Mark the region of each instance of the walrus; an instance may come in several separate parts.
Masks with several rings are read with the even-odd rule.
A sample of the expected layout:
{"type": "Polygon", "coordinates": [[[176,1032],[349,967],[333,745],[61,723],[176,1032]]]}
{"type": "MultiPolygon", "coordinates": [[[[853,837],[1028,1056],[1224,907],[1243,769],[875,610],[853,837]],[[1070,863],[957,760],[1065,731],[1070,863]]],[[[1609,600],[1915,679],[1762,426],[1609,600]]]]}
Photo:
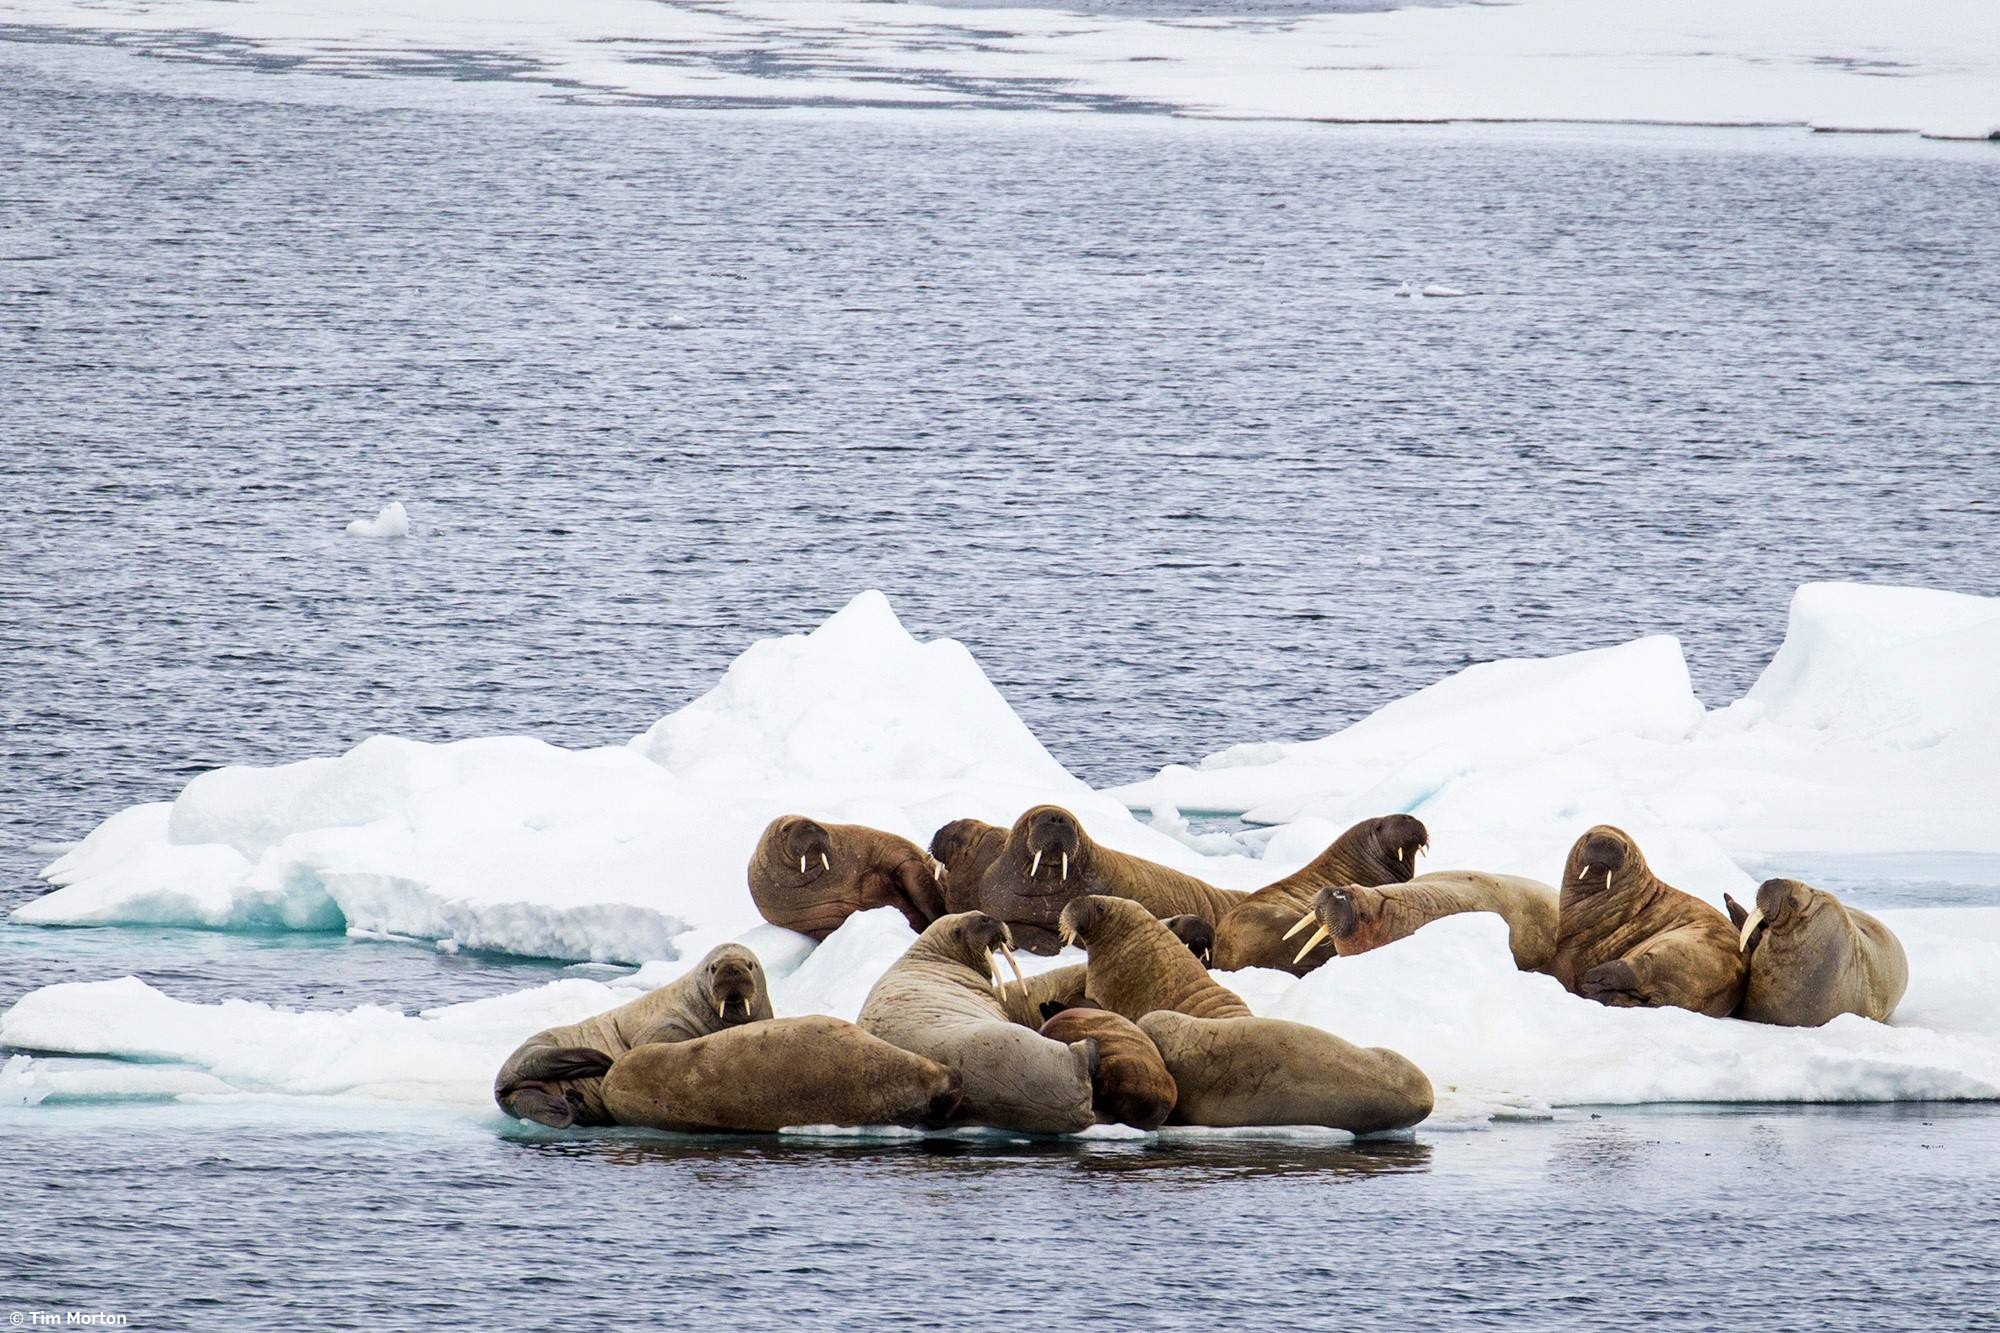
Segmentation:
{"type": "Polygon", "coordinates": [[[1003,987],[995,952],[1012,962],[1008,926],[983,912],[969,912],[942,916],[878,979],[862,1006],[858,1024],[867,1032],[953,1069],[961,1078],[964,1097],[957,1120],[1032,1133],[1071,1134],[1096,1123],[1091,1080],[1097,1048],[1089,1041],[1068,1045],[1042,1037],[1035,1028],[1012,1020],[998,990],[1003,987]]]}
{"type": "Polygon", "coordinates": [[[1162,923],[1185,945],[1196,959],[1206,967],[1211,964],[1214,949],[1215,929],[1209,922],[1198,916],[1189,913],[1163,919],[1162,923]]]}
{"type": "Polygon", "coordinates": [[[1157,1048],[1178,1092],[1168,1123],[1219,1126],[1315,1124],[1365,1133],[1404,1128],[1427,1117],[1434,1101],[1429,1080],[1406,1057],[1382,1048],[1362,1048],[1310,1025],[1253,1016],[1239,997],[1214,982],[1172,933],[1134,901],[1088,895],[1069,904],[1061,918],[1062,932],[1089,952],[1087,990],[1091,999],[1133,1020],[1157,1048]]]}
{"type": "Polygon", "coordinates": [[[745,1024],[770,1020],[773,1014],[762,965],[751,950],[733,943],[715,947],[693,969],[675,981],[581,1022],[547,1029],[527,1039],[506,1059],[494,1082],[495,1101],[511,1115],[558,1128],[614,1124],[602,1098],[602,1080],[617,1058],[639,1045],[684,1042],[745,1024]]]}
{"type": "Polygon", "coordinates": [[[1747,972],[1736,933],[1723,913],[1700,899],[1664,884],[1651,872],[1632,838],[1615,827],[1599,824],[1577,839],[1567,859],[1559,901],[1558,938],[1548,970],[1571,992],[1617,1007],[1680,1007],[1719,1018],[1733,1013],[1742,997],[1747,972]]]}
{"type": "Polygon", "coordinates": [[[1101,846],[1090,839],[1071,811],[1045,804],[1025,811],[1009,830],[1001,848],[988,865],[979,887],[980,909],[1008,923],[1020,947],[1041,954],[1055,953],[1060,945],[1054,930],[1067,903],[1086,894],[1117,896],[1139,902],[1156,917],[1194,914],[1212,925],[1245,896],[1241,891],[1222,890],[1158,863],[1101,846]]]}
{"type": "Polygon", "coordinates": [[[1558,932],[1559,894],[1547,884],[1523,877],[1463,871],[1431,872],[1406,882],[1375,888],[1360,886],[1322,889],[1293,928],[1294,934],[1311,924],[1318,927],[1297,952],[1301,960],[1322,941],[1330,941],[1337,956],[1357,955],[1407,937],[1438,918],[1466,912],[1492,912],[1507,922],[1514,961],[1522,971],[1546,971],[1553,956],[1558,932]]]}
{"type": "Polygon", "coordinates": [[[1075,964],[1029,976],[1006,987],[1002,1000],[1003,1009],[1009,1020],[1028,1027],[1039,1029],[1049,1017],[1067,1008],[1086,1004],[1087,965],[1075,964]]]}
{"type": "Polygon", "coordinates": [[[812,1015],[751,1023],[679,1043],[647,1043],[619,1056],[602,1080],[602,1101],[614,1121],[621,1125],[687,1132],[775,1132],[786,1127],[818,1125],[942,1125],[954,1115],[961,1099],[958,1076],[940,1063],[901,1049],[835,1017],[812,1015]]]}
{"type": "Polygon", "coordinates": [[[924,851],[904,838],[862,825],[822,824],[801,815],[786,815],[773,820],[763,832],[748,864],[750,894],[766,920],[822,941],[855,912],[883,906],[895,906],[918,933],[944,913],[944,900],[924,851]]]}
{"type": "Polygon", "coordinates": [[[1315,896],[1321,889],[1357,884],[1371,887],[1408,881],[1414,874],[1417,858],[1428,844],[1428,830],[1420,820],[1405,813],[1363,819],[1342,833],[1314,860],[1292,874],[1252,892],[1226,914],[1216,928],[1211,966],[1227,972],[1247,967],[1269,967],[1301,976],[1336,956],[1331,944],[1323,942],[1300,958],[1295,947],[1284,942],[1301,914],[1310,910],[1315,896]]]}
{"type": "Polygon", "coordinates": [[[1247,1016],[1251,1011],[1239,996],[1216,982],[1174,933],[1135,900],[1099,895],[1087,895],[1076,899],[1064,909],[1059,924],[1064,940],[1082,946],[1087,952],[1085,992],[1094,1003],[1134,1021],[1155,1010],[1172,1010],[1203,1018],[1247,1016]]]}
{"type": "Polygon", "coordinates": [[[1772,878],[1760,885],[1754,909],[1749,911],[1725,894],[1729,916],[1738,928],[1741,947],[1748,961],[1747,983],[1736,1016],[1750,1021],[1787,1026],[1819,1026],[1844,1013],[1886,1022],[1904,994],[1908,979],[1907,957],[1897,937],[1874,916],[1841,903],[1833,894],[1792,879],[1772,878]]]}
{"type": "Polygon", "coordinates": [[[1049,1018],[1040,1028],[1041,1036],[1068,1044],[1094,1040],[1099,1058],[1093,1077],[1093,1105],[1099,1122],[1120,1124],[1151,1131],[1165,1122],[1177,1101],[1178,1090],[1156,1046],[1133,1021],[1104,1009],[1081,1005],[1066,1008],[1049,1018]]]}
{"type": "Polygon", "coordinates": [[[980,910],[979,887],[986,870],[1005,844],[1008,830],[976,819],[954,820],[938,829],[931,840],[929,852],[937,866],[936,877],[942,889],[946,910],[951,913],[980,910]]]}

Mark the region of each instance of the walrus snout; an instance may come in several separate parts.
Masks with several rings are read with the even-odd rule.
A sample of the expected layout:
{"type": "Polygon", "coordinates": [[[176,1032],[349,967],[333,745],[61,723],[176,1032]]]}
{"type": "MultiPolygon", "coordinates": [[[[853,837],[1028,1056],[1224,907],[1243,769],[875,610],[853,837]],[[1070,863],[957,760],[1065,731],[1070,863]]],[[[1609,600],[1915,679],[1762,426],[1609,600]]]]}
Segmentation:
{"type": "Polygon", "coordinates": [[[1571,853],[1568,879],[1592,887],[1608,885],[1609,878],[1626,867],[1629,856],[1629,841],[1621,834],[1608,828],[1592,829],[1580,839],[1571,853]]]}
{"type": "Polygon", "coordinates": [[[808,818],[796,816],[790,818],[780,843],[786,850],[788,863],[796,862],[798,875],[808,883],[831,870],[832,838],[825,827],[808,818]]]}
{"type": "Polygon", "coordinates": [[[1396,814],[1380,817],[1373,832],[1373,841],[1383,854],[1382,859],[1401,870],[1404,880],[1414,875],[1417,857],[1428,847],[1428,829],[1421,820],[1409,814],[1396,814]]]}
{"type": "Polygon", "coordinates": [[[1029,863],[1027,875],[1031,880],[1040,876],[1045,865],[1061,880],[1068,881],[1074,868],[1080,868],[1083,846],[1082,833],[1074,815],[1060,806],[1040,806],[1025,812],[1016,823],[1019,844],[1029,863]]]}
{"type": "Polygon", "coordinates": [[[1212,960],[1215,932],[1213,926],[1202,917],[1192,914],[1183,914],[1164,919],[1163,923],[1190,951],[1204,966],[1209,966],[1212,960]]]}
{"type": "Polygon", "coordinates": [[[1103,919],[1107,909],[1105,899],[1095,895],[1084,895],[1073,900],[1065,906],[1059,918],[1059,933],[1066,944],[1087,946],[1091,930],[1103,919]]]}
{"type": "Polygon", "coordinates": [[[748,963],[732,958],[726,958],[713,963],[709,969],[710,989],[715,1001],[718,1016],[728,1022],[742,1022],[747,1020],[760,988],[754,969],[748,963]]]}

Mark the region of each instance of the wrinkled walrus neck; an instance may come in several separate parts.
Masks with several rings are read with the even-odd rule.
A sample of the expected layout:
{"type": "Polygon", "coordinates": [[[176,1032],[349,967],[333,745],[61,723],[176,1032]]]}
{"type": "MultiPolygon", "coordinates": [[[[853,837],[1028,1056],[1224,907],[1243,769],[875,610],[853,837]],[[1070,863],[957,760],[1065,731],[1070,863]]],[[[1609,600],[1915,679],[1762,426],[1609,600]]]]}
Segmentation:
{"type": "Polygon", "coordinates": [[[1096,938],[1087,946],[1090,959],[1087,989],[1091,998],[1134,1022],[1145,1013],[1166,1008],[1197,1017],[1247,1016],[1250,1011],[1237,995],[1218,984],[1170,931],[1154,922],[1138,923],[1157,925],[1158,935],[1143,929],[1120,930],[1120,923],[1107,921],[1098,924],[1096,938]]]}

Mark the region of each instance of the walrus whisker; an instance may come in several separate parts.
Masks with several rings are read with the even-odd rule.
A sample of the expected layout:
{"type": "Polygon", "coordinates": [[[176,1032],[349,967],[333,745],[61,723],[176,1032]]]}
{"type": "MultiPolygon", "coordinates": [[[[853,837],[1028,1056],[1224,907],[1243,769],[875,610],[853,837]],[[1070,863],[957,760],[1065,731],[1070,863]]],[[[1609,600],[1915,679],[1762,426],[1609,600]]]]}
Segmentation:
{"type": "Polygon", "coordinates": [[[1294,937],[1308,925],[1317,919],[1314,911],[1309,910],[1281,937],[1286,940],[1294,937]]]}
{"type": "Polygon", "coordinates": [[[1754,907],[1745,920],[1739,936],[1739,950],[1748,950],[1750,938],[1757,927],[1764,923],[1765,917],[1761,909],[1754,907]]]}
{"type": "Polygon", "coordinates": [[[1327,929],[1322,925],[1297,953],[1292,961],[1296,964],[1303,961],[1304,957],[1324,939],[1330,935],[1327,929]]]}
{"type": "Polygon", "coordinates": [[[1030,872],[1030,879],[1037,877],[1040,862],[1042,857],[1042,851],[1036,851],[1033,856],[1030,872]]]}

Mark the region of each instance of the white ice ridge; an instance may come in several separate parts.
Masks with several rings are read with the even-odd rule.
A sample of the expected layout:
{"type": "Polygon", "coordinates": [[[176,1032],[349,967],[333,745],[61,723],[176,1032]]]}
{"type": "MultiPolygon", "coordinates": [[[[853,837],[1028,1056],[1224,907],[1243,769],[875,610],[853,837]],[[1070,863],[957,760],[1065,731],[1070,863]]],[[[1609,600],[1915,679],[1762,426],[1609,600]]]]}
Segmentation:
{"type": "Polygon", "coordinates": [[[374,539],[386,539],[405,538],[409,535],[410,525],[407,511],[400,501],[393,501],[378,512],[374,519],[357,519],[348,523],[345,530],[350,535],[374,539]]]}
{"type": "Polygon", "coordinates": [[[342,755],[267,768],[227,767],[194,778],[175,801],[135,807],[113,816],[44,872],[60,888],[15,910],[15,920],[33,924],[149,924],[374,932],[536,956],[633,962],[699,953],[759,922],[745,879],[748,857],[765,823],[783,812],[874,825],[926,845],[936,827],[966,815],[1008,824],[1027,806],[1050,800],[1069,806],[1106,843],[1241,884],[1263,874],[1250,857],[1208,858],[1134,820],[1119,802],[1094,792],[1048,755],[958,642],[913,640],[879,592],[864,593],[811,633],[755,643],[734,662],[716,687],[624,746],[574,752],[520,736],[436,744],[376,736],[342,755]]]}
{"type": "MultiPolygon", "coordinates": [[[[1616,1010],[1568,994],[1551,978],[1516,971],[1503,922],[1485,915],[1447,918],[1379,951],[1329,964],[1301,980],[1266,970],[1219,975],[1262,1014],[1320,1025],[1354,1041],[1397,1048],[1424,1068],[1439,1093],[1433,1128],[1465,1127],[1565,1106],[1662,1102],[1927,1100],[2000,1097],[2000,908],[1896,910],[1882,914],[1909,950],[1911,988],[1892,1025],[1845,1016],[1819,1029],[1785,1029],[1670,1010],[1616,1010]]],[[[303,1012],[236,1000],[200,1005],[171,998],[133,978],[49,986],[25,996],[0,1018],[0,1043],[28,1051],[146,1062],[73,1067],[16,1056],[0,1074],[0,1106],[121,1097],[221,1096],[388,1099],[454,1108],[499,1124],[490,1093],[492,1075],[515,1045],[535,1031],[596,1012],[673,978],[683,964],[656,964],[612,984],[568,978],[522,992],[411,1015],[373,1005],[342,1012],[303,1012]]],[[[745,936],[767,961],[778,1014],[821,1012],[853,1020],[871,983],[914,939],[900,915],[881,908],[852,918],[802,961],[798,938],[766,925],[745,936]]],[[[1073,955],[1025,960],[1032,969],[1081,960],[1073,955]]]]}
{"type": "Polygon", "coordinates": [[[1355,819],[1388,811],[1416,813],[1433,832],[1433,865],[1468,865],[1553,880],[1574,837],[1590,823],[1613,822],[1632,832],[1665,879],[1714,897],[1743,878],[1730,861],[1772,862],[1791,854],[2000,852],[2000,611],[2000,599],[1908,588],[1812,583],[1796,591],[1783,646],[1744,699],[1711,713],[1694,698],[1677,641],[1664,637],[1554,658],[1490,663],[1468,668],[1325,738],[1297,743],[1242,745],[1113,792],[1137,808],[1243,813],[1253,821],[1284,825],[1267,855],[1293,861],[1355,819]]]}
{"type": "Polygon", "coordinates": [[[1052,106],[1137,105],[1211,117],[1354,121],[1505,120],[1797,125],[1983,138],[2000,129],[2000,7],[1987,0],[1681,0],[1541,0],[1297,16],[1150,18],[1015,8],[985,10],[843,0],[707,0],[700,4],[593,0],[551,6],[519,0],[355,0],[335,7],[308,0],[125,0],[116,6],[78,6],[70,0],[0,0],[0,22],[102,31],[174,48],[184,59],[228,60],[227,48],[193,44],[194,37],[222,37],[330,74],[449,68],[447,56],[496,57],[562,97],[838,104],[1052,106]]]}

